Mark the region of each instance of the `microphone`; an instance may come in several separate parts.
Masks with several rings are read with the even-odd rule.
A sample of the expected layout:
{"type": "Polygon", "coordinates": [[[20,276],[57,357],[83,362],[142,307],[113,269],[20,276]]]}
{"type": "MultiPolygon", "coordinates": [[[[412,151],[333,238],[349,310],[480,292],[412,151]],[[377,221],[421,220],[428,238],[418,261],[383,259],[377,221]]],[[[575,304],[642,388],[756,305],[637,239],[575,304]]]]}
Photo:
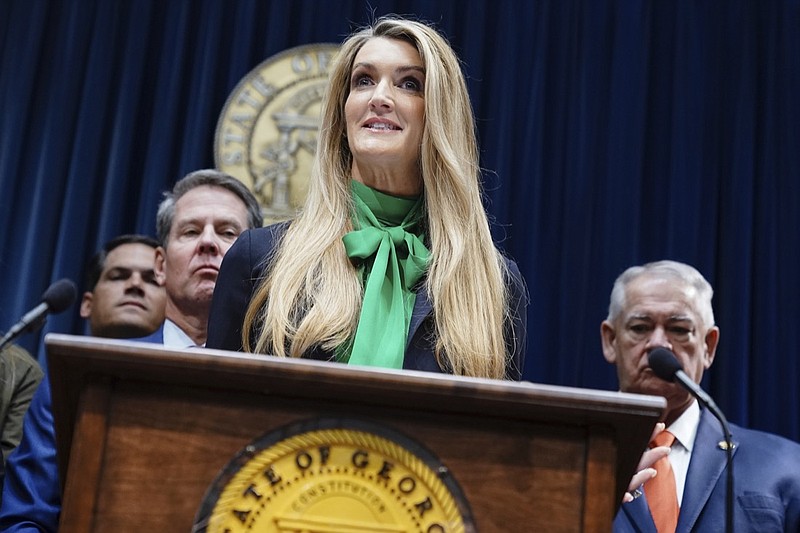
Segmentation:
{"type": "Polygon", "coordinates": [[[15,324],[8,331],[0,341],[0,350],[5,347],[8,343],[24,333],[34,331],[42,325],[48,313],[61,313],[73,304],[77,297],[77,288],[74,282],[68,279],[61,279],[49,286],[42,296],[42,302],[27,313],[15,324]]]}
{"type": "Polygon", "coordinates": [[[648,364],[658,378],[671,382],[676,381],[686,389],[718,419],[723,429],[725,441],[719,444],[726,451],[728,464],[727,469],[726,514],[726,531],[731,532],[733,528],[733,480],[732,453],[734,446],[729,426],[725,416],[710,396],[683,371],[681,364],[670,350],[659,346],[648,354],[648,364]]]}
{"type": "Polygon", "coordinates": [[[724,426],[728,426],[724,416],[711,397],[684,372],[681,364],[673,353],[665,348],[660,347],[655,349],[649,354],[648,359],[649,364],[656,376],[663,380],[670,382],[676,381],[685,388],[713,413],[720,421],[724,426]]]}

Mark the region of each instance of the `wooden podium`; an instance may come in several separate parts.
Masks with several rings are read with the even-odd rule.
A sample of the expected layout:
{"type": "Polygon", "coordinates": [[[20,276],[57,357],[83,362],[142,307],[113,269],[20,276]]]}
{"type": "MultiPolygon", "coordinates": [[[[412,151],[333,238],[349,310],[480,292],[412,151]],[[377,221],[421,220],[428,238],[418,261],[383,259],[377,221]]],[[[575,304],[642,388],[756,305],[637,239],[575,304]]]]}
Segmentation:
{"type": "Polygon", "coordinates": [[[241,450],[263,434],[296,421],[325,416],[358,418],[385,425],[425,446],[447,467],[463,490],[479,532],[530,531],[610,531],[613,517],[654,425],[666,404],[663,398],[582,389],[456,377],[418,372],[364,369],[332,363],[284,359],[204,349],[177,351],[158,345],[51,334],[46,337],[63,501],[60,532],[190,531],[204,494],[220,471],[241,450]]]}

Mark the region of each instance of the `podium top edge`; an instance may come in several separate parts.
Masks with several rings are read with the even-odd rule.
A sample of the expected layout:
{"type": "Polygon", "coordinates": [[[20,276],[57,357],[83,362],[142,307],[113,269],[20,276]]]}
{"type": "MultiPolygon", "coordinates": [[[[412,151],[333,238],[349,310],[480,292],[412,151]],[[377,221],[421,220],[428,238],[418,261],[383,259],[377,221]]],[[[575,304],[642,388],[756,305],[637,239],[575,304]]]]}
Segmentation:
{"type": "Polygon", "coordinates": [[[270,388],[288,385],[280,380],[308,382],[320,387],[333,386],[345,380],[360,388],[374,389],[395,388],[399,394],[465,395],[475,399],[518,401],[568,406],[578,404],[589,409],[636,411],[648,416],[660,414],[666,406],[666,400],[662,397],[565,386],[466,377],[420,371],[351,366],[340,363],[292,358],[279,358],[266,355],[201,348],[175,349],[156,344],[136,341],[50,333],[44,337],[52,379],[60,379],[56,374],[106,374],[121,379],[152,378],[186,384],[206,384],[210,386],[224,381],[240,383],[245,390],[265,387],[264,379],[271,382],[270,388]]]}

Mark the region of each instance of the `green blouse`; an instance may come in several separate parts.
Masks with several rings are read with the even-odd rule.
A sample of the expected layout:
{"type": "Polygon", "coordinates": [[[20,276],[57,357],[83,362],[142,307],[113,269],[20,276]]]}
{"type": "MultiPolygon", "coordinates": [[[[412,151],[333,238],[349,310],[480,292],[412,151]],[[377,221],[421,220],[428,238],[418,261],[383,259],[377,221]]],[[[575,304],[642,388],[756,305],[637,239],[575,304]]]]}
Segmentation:
{"type": "Polygon", "coordinates": [[[337,352],[338,359],[352,364],[402,369],[410,320],[416,298],[414,287],[424,274],[427,267],[429,251],[425,246],[422,221],[424,212],[422,195],[411,199],[387,195],[354,180],[352,186],[355,200],[354,229],[343,237],[344,246],[349,257],[359,265],[364,285],[363,303],[355,335],[350,345],[341,347],[337,352]]]}

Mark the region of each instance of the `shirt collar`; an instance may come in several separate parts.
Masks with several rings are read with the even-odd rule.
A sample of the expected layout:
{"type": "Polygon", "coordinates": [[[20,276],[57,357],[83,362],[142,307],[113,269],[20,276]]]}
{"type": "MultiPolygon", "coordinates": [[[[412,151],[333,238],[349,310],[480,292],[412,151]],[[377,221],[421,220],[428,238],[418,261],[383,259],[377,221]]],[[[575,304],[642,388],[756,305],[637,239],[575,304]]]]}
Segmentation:
{"type": "Polygon", "coordinates": [[[197,347],[194,341],[182,330],[175,323],[168,319],[165,319],[163,330],[163,343],[166,347],[182,349],[197,347]]]}
{"type": "Polygon", "coordinates": [[[691,453],[695,439],[700,418],[700,409],[697,400],[694,400],[690,406],[666,429],[673,434],[678,442],[691,453]]]}

